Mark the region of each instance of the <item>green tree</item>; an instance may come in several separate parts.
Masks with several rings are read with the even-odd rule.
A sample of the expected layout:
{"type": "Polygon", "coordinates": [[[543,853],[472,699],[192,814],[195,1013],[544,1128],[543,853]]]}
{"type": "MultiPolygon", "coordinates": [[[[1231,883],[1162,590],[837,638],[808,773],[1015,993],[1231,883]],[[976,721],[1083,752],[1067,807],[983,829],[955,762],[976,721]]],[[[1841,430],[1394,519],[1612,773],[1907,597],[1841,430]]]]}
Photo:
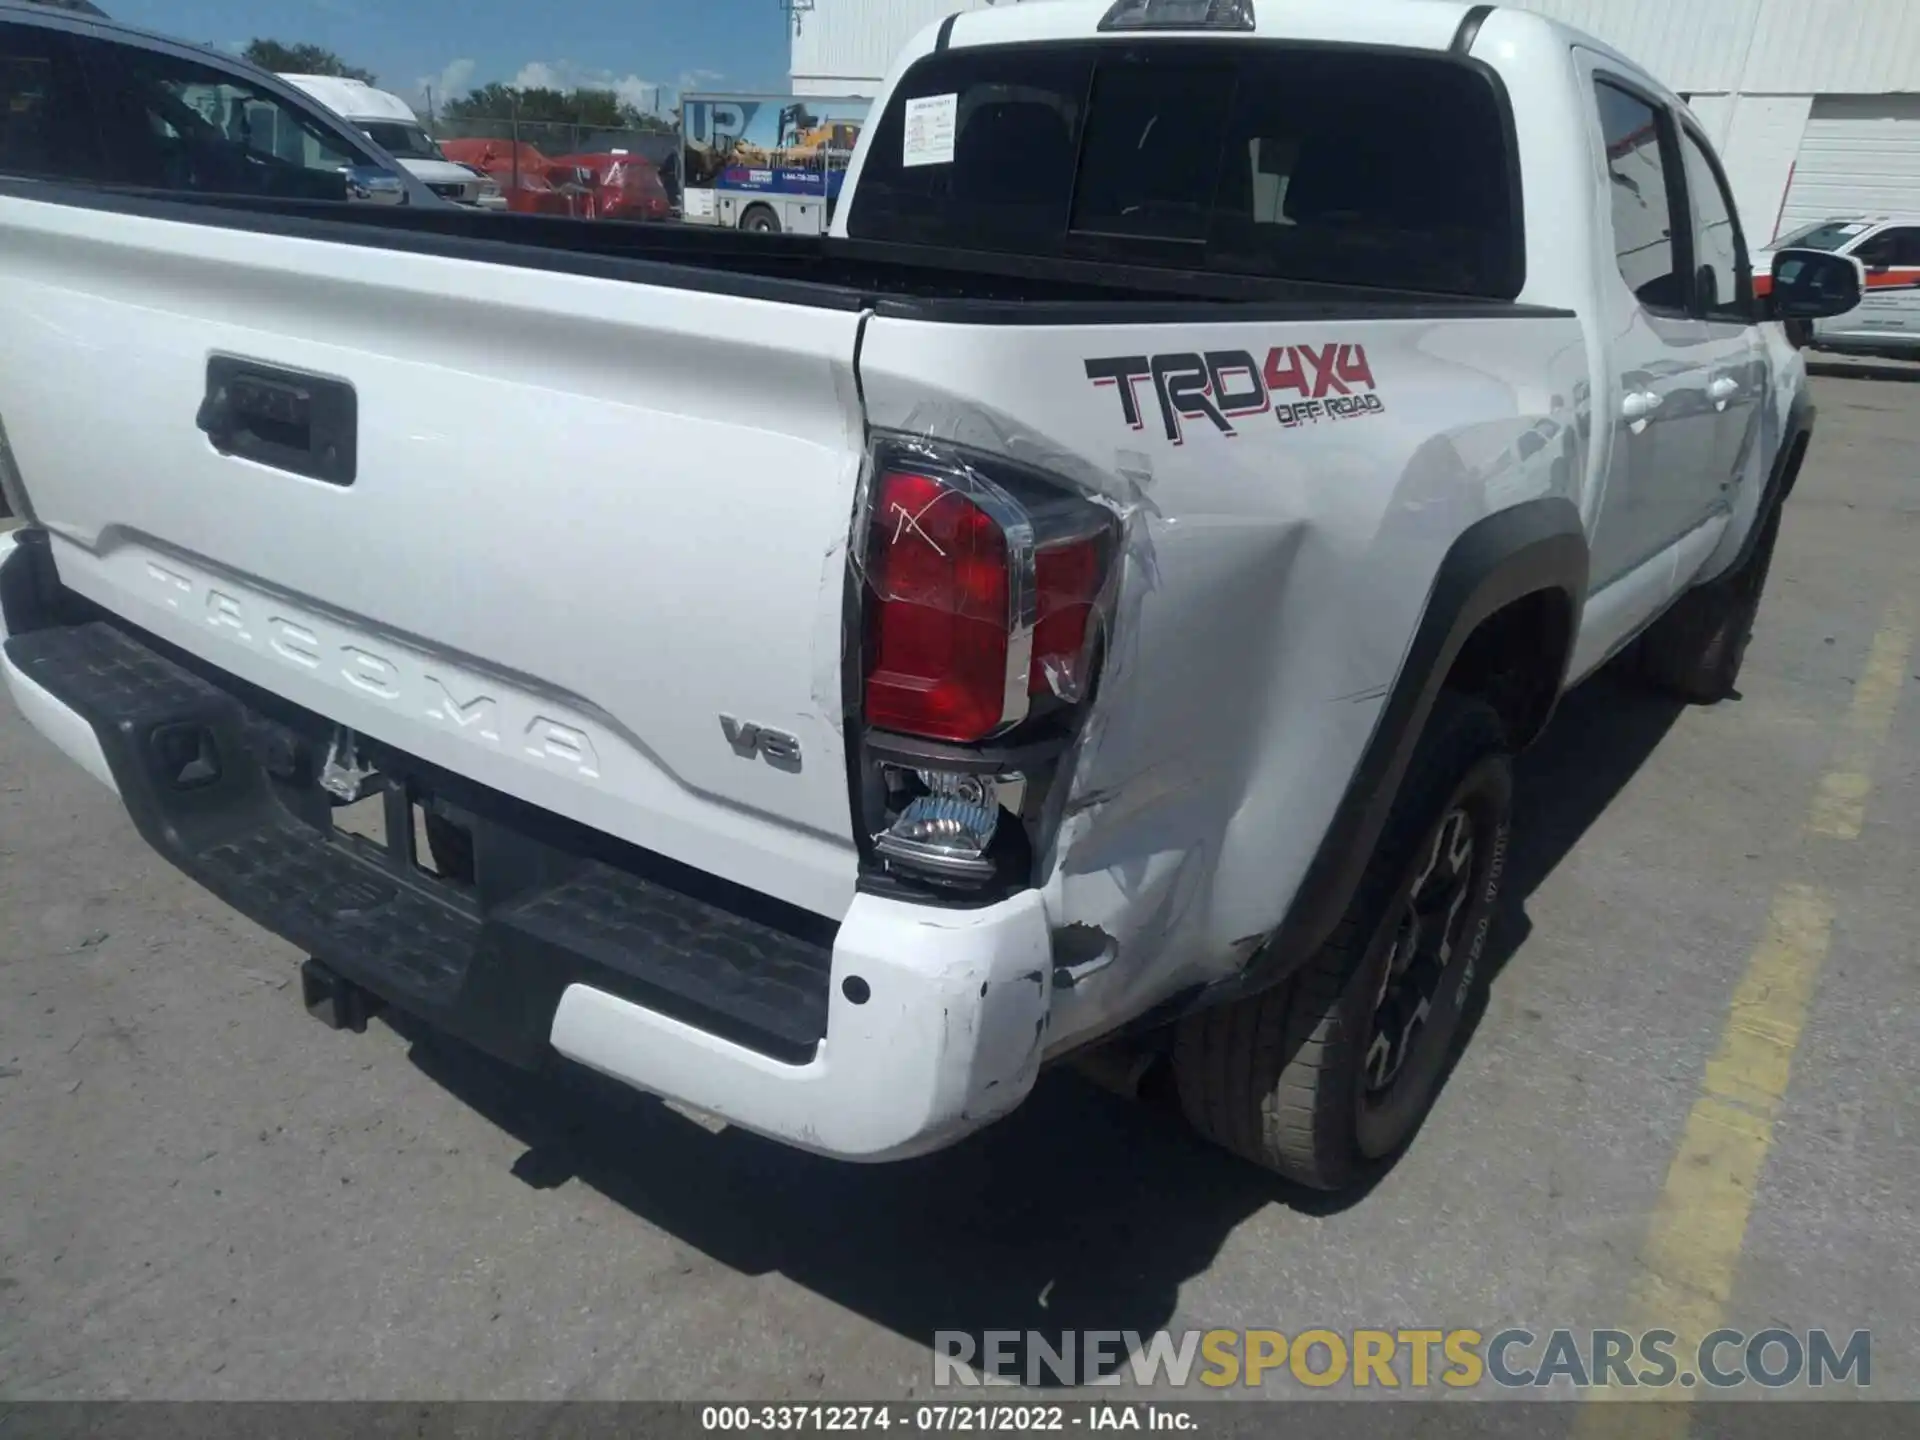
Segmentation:
{"type": "Polygon", "coordinates": [[[306,43],[290,44],[256,37],[249,42],[242,54],[247,61],[273,72],[333,76],[360,80],[370,85],[375,83],[376,77],[372,72],[345,63],[337,54],[320,46],[306,43]]]}
{"type": "Polygon", "coordinates": [[[519,92],[501,82],[492,82],[469,91],[465,96],[445,99],[441,112],[448,118],[461,120],[502,119],[512,118],[517,104],[519,92]]]}
{"type": "Polygon", "coordinates": [[[524,123],[553,123],[600,129],[671,129],[666,123],[621,100],[613,90],[581,87],[566,91],[542,87],[518,88],[495,81],[447,102],[442,111],[447,118],[458,120],[518,120],[524,123]]]}

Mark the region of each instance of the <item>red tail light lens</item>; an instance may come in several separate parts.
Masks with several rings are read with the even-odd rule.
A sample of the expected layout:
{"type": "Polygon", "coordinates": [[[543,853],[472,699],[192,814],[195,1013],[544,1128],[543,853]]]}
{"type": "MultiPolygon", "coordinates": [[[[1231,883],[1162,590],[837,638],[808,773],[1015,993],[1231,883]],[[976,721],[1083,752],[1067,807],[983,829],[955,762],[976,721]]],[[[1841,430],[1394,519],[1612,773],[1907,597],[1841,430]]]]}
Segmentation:
{"type": "Polygon", "coordinates": [[[1007,538],[997,523],[966,496],[935,477],[887,471],[880,475],[873,499],[868,582],[872,590],[866,713],[869,724],[927,738],[966,743],[984,738],[1002,724],[1006,706],[1010,603],[1007,538]]]}
{"type": "Polygon", "coordinates": [[[1082,673],[1088,629],[1104,578],[1105,550],[1104,535],[1071,540],[1039,549],[1035,557],[1037,605],[1029,686],[1030,694],[1056,693],[1063,699],[1077,702],[1087,677],[1082,673]]]}
{"type": "Polygon", "coordinates": [[[1100,506],[1014,466],[988,480],[970,465],[904,451],[886,463],[891,445],[883,443],[868,520],[865,719],[878,729],[961,744],[979,742],[1028,718],[1034,696],[1076,704],[1085,691],[1088,644],[1117,534],[1112,516],[1100,506]]]}

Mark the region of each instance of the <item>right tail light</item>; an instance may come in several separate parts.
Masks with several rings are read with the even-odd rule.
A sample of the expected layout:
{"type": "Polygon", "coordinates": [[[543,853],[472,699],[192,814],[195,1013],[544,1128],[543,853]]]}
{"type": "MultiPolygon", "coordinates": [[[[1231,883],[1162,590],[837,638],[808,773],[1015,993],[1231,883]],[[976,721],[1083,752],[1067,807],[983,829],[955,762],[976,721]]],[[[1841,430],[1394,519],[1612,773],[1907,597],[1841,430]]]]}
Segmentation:
{"type": "Polygon", "coordinates": [[[941,885],[980,885],[1005,871],[994,852],[1007,811],[1030,817],[1039,795],[1033,761],[1065,750],[1091,689],[1102,646],[1102,617],[1120,541],[1114,512],[1038,471],[927,442],[885,440],[872,453],[865,520],[862,703],[869,768],[879,771],[868,818],[875,851],[890,871],[941,885]]]}

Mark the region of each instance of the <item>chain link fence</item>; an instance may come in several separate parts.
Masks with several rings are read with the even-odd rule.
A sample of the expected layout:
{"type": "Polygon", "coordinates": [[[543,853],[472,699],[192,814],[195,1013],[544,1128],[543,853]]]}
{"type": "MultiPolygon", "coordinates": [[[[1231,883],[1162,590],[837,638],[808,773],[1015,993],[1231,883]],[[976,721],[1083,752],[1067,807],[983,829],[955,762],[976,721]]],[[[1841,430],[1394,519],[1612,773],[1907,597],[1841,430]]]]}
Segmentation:
{"type": "Polygon", "coordinates": [[[501,119],[441,118],[432,125],[437,139],[480,139],[529,144],[551,158],[579,154],[604,154],[621,151],[641,156],[658,166],[669,156],[678,156],[680,145],[677,131],[591,127],[558,122],[501,119]]]}
{"type": "Polygon", "coordinates": [[[506,154],[527,154],[519,147],[529,147],[550,159],[624,152],[652,163],[676,214],[681,196],[681,143],[678,129],[593,127],[560,122],[515,120],[510,118],[443,118],[432,123],[432,132],[438,141],[498,141],[506,154]]]}

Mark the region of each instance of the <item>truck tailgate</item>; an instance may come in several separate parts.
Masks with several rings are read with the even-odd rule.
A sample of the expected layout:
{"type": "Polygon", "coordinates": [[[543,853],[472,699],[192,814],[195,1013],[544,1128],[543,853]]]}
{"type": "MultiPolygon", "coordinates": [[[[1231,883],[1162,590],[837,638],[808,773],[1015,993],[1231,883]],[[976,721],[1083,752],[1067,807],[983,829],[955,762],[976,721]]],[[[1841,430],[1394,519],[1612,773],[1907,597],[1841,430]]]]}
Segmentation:
{"type": "Polygon", "coordinates": [[[565,816],[824,915],[839,915],[852,895],[855,867],[839,709],[845,546],[860,471],[862,417],[852,369],[860,319],[857,311],[642,284],[0,197],[7,254],[0,289],[0,420],[65,584],[166,641],[345,726],[565,816]],[[307,375],[352,431],[352,474],[321,478],[219,449],[195,422],[222,376],[219,356],[237,361],[258,435],[305,437],[321,409],[274,412],[273,375],[307,375]]]}

